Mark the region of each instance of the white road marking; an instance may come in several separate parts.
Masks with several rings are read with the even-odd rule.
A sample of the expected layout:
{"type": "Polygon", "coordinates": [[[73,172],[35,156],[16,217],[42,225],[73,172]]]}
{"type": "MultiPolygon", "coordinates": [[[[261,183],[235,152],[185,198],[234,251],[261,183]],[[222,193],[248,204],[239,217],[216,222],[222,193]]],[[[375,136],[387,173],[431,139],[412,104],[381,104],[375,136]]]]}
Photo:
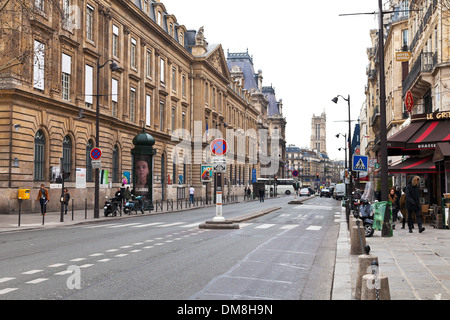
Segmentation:
{"type": "Polygon", "coordinates": [[[140,228],[152,226],[162,224],[162,222],[156,222],[152,223],[146,224],[131,226],[134,228],[140,228]]]}
{"type": "Polygon", "coordinates": [[[43,282],[48,280],[48,278],[39,278],[26,282],[28,284],[35,284],[43,282]]]}
{"type": "Polygon", "coordinates": [[[106,228],[117,228],[126,227],[140,225],[143,223],[130,223],[128,224],[124,224],[116,225],[108,227],[106,228]]]}
{"type": "Polygon", "coordinates": [[[310,230],[317,231],[321,229],[323,227],[319,226],[308,226],[310,227],[306,228],[306,230],[310,230]]]}
{"type": "Polygon", "coordinates": [[[50,268],[55,268],[66,265],[66,263],[56,263],[51,265],[47,266],[50,268]]]}
{"type": "Polygon", "coordinates": [[[186,223],[184,222],[174,222],[176,223],[172,223],[161,225],[156,226],[158,227],[166,227],[178,225],[186,223]]]}
{"type": "Polygon", "coordinates": [[[29,271],[23,272],[22,274],[26,275],[30,275],[44,271],[42,270],[31,270],[29,271]]]}
{"type": "Polygon", "coordinates": [[[0,283],[6,282],[12,280],[17,279],[13,277],[3,277],[5,278],[0,278],[0,283]]]}
{"type": "Polygon", "coordinates": [[[106,258],[104,259],[98,260],[98,262],[107,262],[111,260],[111,259],[106,258]]]}
{"type": "Polygon", "coordinates": [[[183,228],[188,228],[197,226],[202,223],[204,222],[197,222],[195,223],[194,223],[186,225],[180,226],[183,228]]]}
{"type": "Polygon", "coordinates": [[[299,225],[286,225],[284,226],[279,229],[287,230],[292,229],[298,226],[299,225]]]}
{"type": "Polygon", "coordinates": [[[53,275],[63,275],[70,274],[73,272],[69,270],[63,270],[65,271],[58,272],[53,275]]]}
{"type": "Polygon", "coordinates": [[[76,258],[69,261],[76,262],[77,262],[85,260],[87,258],[76,258]]]}
{"type": "Polygon", "coordinates": [[[266,229],[271,227],[275,225],[276,224],[263,224],[254,228],[262,229],[266,229]]]}
{"type": "Polygon", "coordinates": [[[121,223],[113,223],[111,224],[104,224],[92,226],[83,227],[85,228],[90,229],[96,228],[107,227],[118,225],[121,223]]]}
{"type": "Polygon", "coordinates": [[[19,288],[6,288],[1,290],[0,291],[0,295],[6,294],[13,291],[17,290],[19,288]]]}

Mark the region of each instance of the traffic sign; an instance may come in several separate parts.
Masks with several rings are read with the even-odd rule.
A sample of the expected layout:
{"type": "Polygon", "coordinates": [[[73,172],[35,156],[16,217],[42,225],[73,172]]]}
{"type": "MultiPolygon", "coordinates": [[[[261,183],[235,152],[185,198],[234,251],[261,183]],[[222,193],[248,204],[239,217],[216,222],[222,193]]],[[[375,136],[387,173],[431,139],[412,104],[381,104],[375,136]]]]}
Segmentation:
{"type": "Polygon", "coordinates": [[[367,156],[355,155],[354,153],[353,158],[353,171],[367,172],[368,168],[368,158],[367,156]]]}
{"type": "Polygon", "coordinates": [[[411,113],[414,103],[413,96],[411,91],[407,91],[405,99],[405,105],[408,113],[411,113]]]}
{"type": "Polygon", "coordinates": [[[102,153],[101,149],[97,148],[93,148],[90,153],[91,158],[94,160],[99,160],[101,157],[102,153]]]}
{"type": "Polygon", "coordinates": [[[297,170],[294,170],[292,173],[292,174],[294,177],[298,177],[299,173],[297,170]]]}
{"type": "Polygon", "coordinates": [[[219,138],[212,141],[210,146],[211,150],[212,153],[217,156],[221,156],[225,155],[228,151],[228,147],[227,142],[223,139],[222,139],[219,138]]]}
{"type": "Polygon", "coordinates": [[[93,159],[91,163],[93,169],[101,169],[102,166],[101,161],[102,160],[95,160],[93,159]]]}

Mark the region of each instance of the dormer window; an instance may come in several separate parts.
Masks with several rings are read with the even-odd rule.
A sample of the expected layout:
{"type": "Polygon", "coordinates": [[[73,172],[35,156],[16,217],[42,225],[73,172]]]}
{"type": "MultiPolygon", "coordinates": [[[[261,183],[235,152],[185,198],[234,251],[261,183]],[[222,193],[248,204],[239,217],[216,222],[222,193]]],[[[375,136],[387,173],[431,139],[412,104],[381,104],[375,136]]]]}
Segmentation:
{"type": "Polygon", "coordinates": [[[160,11],[158,11],[157,14],[157,24],[161,26],[162,28],[162,15],[160,11]]]}
{"type": "Polygon", "coordinates": [[[179,34],[179,44],[182,46],[184,46],[184,34],[185,33],[181,32],[179,34]]]}
{"type": "Polygon", "coordinates": [[[174,34],[174,26],[172,22],[170,22],[169,32],[170,36],[172,36],[173,38],[174,34]]]}

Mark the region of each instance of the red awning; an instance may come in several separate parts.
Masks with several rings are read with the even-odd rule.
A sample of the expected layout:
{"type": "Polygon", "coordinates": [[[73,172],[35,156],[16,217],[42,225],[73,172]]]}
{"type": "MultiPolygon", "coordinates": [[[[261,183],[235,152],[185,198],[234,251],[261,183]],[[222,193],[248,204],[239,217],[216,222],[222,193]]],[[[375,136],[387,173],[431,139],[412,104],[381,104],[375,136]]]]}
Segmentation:
{"type": "Polygon", "coordinates": [[[426,122],[424,121],[416,121],[418,122],[413,122],[392,136],[387,139],[387,142],[388,148],[398,148],[402,149],[405,148],[407,142],[426,122]]]}
{"type": "Polygon", "coordinates": [[[446,121],[431,121],[425,123],[408,141],[406,145],[406,148],[433,149],[436,147],[436,143],[450,141],[450,122],[446,121]]]}
{"type": "Polygon", "coordinates": [[[388,170],[391,173],[436,173],[437,171],[435,164],[431,157],[419,158],[415,157],[413,158],[409,158],[402,162],[396,165],[389,167],[388,170]]]}
{"type": "Polygon", "coordinates": [[[420,150],[429,149],[435,149],[437,143],[450,141],[450,120],[442,120],[438,121],[434,120],[435,121],[417,121],[412,123],[397,133],[387,139],[388,151],[388,155],[410,154],[418,154],[420,150]]]}

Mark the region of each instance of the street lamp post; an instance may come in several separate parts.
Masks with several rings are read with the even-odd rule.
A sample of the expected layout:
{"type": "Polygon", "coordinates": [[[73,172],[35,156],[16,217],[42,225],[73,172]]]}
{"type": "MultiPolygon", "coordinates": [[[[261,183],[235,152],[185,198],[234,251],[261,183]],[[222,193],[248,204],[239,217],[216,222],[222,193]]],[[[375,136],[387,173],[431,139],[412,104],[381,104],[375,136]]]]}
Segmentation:
{"type": "MultiPolygon", "coordinates": [[[[345,140],[344,152],[345,156],[345,168],[347,168],[347,136],[346,134],[338,133],[336,136],[336,138],[339,138],[339,136],[343,136],[345,140]]],[[[339,151],[343,150],[341,149],[343,148],[338,148],[339,151]]],[[[345,179],[345,176],[344,177],[345,179]]]]}
{"type": "Polygon", "coordinates": [[[349,168],[349,180],[350,178],[349,185],[348,200],[346,208],[346,213],[347,223],[348,225],[350,211],[352,200],[353,181],[352,166],[353,166],[352,162],[351,141],[352,141],[351,136],[351,111],[350,96],[349,94],[347,100],[344,96],[339,95],[332,99],[333,102],[337,104],[339,97],[343,99],[348,102],[348,131],[349,129],[348,136],[348,150],[349,158],[348,156],[349,168]]]}
{"type": "MultiPolygon", "coordinates": [[[[96,102],[96,146],[98,149],[100,144],[99,133],[99,122],[100,114],[99,101],[100,93],[99,95],[100,75],[100,70],[109,62],[111,62],[110,67],[111,71],[115,71],[120,68],[112,59],[108,59],[103,65],[100,65],[99,60],[97,60],[97,79],[96,102]]],[[[94,218],[99,218],[99,181],[100,183],[99,176],[99,168],[95,168],[95,183],[94,206],[94,218]]]]}

